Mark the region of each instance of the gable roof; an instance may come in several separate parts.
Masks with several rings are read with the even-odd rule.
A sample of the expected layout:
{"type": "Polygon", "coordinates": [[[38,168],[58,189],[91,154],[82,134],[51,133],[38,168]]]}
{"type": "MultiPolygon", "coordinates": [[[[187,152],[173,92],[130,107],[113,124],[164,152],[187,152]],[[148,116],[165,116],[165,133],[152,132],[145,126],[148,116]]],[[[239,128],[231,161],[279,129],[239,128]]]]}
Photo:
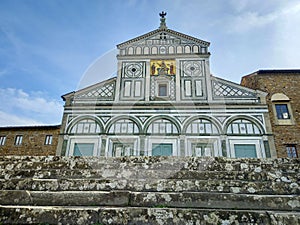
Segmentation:
{"type": "Polygon", "coordinates": [[[97,83],[92,85],[76,91],[70,92],[62,96],[62,97],[64,101],[69,97],[73,95],[75,99],[94,98],[100,100],[112,100],[114,99],[115,89],[116,77],[114,77],[97,83]]]}
{"type": "Polygon", "coordinates": [[[258,99],[258,94],[267,95],[267,93],[260,91],[251,89],[246,87],[227,80],[225,80],[221,78],[213,76],[211,76],[213,98],[216,99],[254,99],[252,100],[258,99]]]}
{"type": "Polygon", "coordinates": [[[125,42],[121,43],[117,45],[117,48],[122,48],[133,43],[137,42],[142,40],[153,36],[158,34],[162,32],[168,33],[175,36],[189,40],[204,46],[207,47],[210,45],[210,42],[205,41],[188,35],[175,31],[171,29],[157,29],[152,31],[137,37],[129,40],[125,42]]]}

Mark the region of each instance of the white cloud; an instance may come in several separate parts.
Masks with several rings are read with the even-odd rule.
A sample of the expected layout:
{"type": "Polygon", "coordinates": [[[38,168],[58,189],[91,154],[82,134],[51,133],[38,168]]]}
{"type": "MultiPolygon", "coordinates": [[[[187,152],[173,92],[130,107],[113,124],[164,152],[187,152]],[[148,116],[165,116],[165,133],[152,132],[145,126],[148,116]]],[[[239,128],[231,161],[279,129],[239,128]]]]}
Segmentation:
{"type": "Polygon", "coordinates": [[[283,15],[278,26],[274,39],[273,38],[274,53],[272,56],[272,60],[276,62],[277,67],[286,68],[299,68],[300,48],[299,38],[300,34],[300,30],[298,29],[300,18],[300,3],[299,3],[293,7],[287,8],[283,10],[283,15]]]}
{"type": "Polygon", "coordinates": [[[26,118],[24,117],[11,114],[6,113],[2,111],[0,111],[0,126],[9,126],[26,125],[36,125],[41,124],[43,123],[34,120],[30,118],[26,118]]]}
{"type": "Polygon", "coordinates": [[[239,13],[237,15],[233,15],[226,21],[228,29],[227,31],[235,33],[241,33],[253,30],[253,29],[265,27],[270,24],[279,22],[283,19],[297,13],[299,13],[300,9],[300,3],[288,3],[285,5],[277,7],[270,11],[260,10],[260,3],[256,3],[257,10],[247,10],[247,3],[244,2],[244,4],[241,4],[236,8],[239,13]]]}
{"type": "Polygon", "coordinates": [[[59,101],[52,99],[48,99],[44,92],[37,92],[27,93],[20,89],[10,88],[0,88],[0,100],[2,109],[0,115],[0,125],[21,125],[44,124],[56,124],[60,122],[62,114],[62,105],[59,101]]]}

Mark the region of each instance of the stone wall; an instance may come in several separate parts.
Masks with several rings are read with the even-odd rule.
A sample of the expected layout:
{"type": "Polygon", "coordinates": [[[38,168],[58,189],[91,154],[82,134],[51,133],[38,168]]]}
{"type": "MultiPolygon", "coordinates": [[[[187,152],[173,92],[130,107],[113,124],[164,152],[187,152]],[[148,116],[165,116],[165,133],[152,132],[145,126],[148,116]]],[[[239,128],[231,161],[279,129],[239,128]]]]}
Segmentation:
{"type": "Polygon", "coordinates": [[[160,225],[165,224],[276,224],[300,224],[300,200],[299,171],[300,163],[299,159],[237,159],[215,158],[177,157],[129,157],[115,158],[93,157],[63,157],[55,156],[49,157],[8,156],[0,158],[0,224],[146,224],[160,225]]]}
{"type": "Polygon", "coordinates": [[[4,145],[0,145],[0,155],[25,155],[38,156],[55,155],[57,146],[60,129],[60,125],[53,126],[35,126],[13,127],[0,127],[0,136],[5,137],[5,141],[4,145]],[[17,135],[22,135],[22,141],[21,145],[15,145],[15,139],[17,135]],[[52,135],[52,143],[48,145],[45,144],[46,135],[52,135]]]}
{"type": "Polygon", "coordinates": [[[284,71],[276,70],[267,70],[265,71],[259,71],[255,73],[245,76],[242,79],[241,84],[247,87],[254,89],[258,89],[268,93],[266,98],[268,106],[272,129],[274,135],[275,145],[277,152],[277,157],[287,157],[286,146],[290,144],[296,145],[298,152],[298,157],[300,154],[300,90],[299,86],[300,82],[300,70],[282,70],[284,71]],[[276,122],[276,113],[273,108],[271,100],[272,95],[276,93],[283,93],[290,98],[290,102],[294,124],[290,125],[278,125],[276,122]]]}

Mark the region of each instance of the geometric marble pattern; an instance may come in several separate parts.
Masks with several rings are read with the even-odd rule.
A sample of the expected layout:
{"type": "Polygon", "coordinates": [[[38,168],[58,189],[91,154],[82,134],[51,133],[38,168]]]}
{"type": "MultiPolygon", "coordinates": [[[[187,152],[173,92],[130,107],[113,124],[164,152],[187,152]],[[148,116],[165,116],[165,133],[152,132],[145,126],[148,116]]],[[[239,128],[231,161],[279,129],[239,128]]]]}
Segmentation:
{"type": "Polygon", "coordinates": [[[160,80],[168,81],[169,85],[169,92],[168,96],[165,97],[169,99],[170,100],[175,100],[175,86],[175,76],[165,75],[162,75],[158,76],[151,76],[150,79],[150,86],[151,84],[150,91],[150,100],[156,100],[154,99],[158,96],[157,89],[157,82],[160,80]]]}
{"type": "Polygon", "coordinates": [[[217,119],[222,123],[230,116],[216,116],[217,119]]]}
{"type": "Polygon", "coordinates": [[[203,61],[193,61],[189,60],[187,61],[181,61],[181,76],[203,76],[203,65],[202,67],[203,61]]]}
{"type": "Polygon", "coordinates": [[[75,97],[78,98],[102,98],[106,100],[109,99],[109,100],[113,100],[114,99],[115,85],[115,81],[112,82],[107,84],[101,87],[98,87],[93,90],[90,91],[77,96],[75,97]]]}
{"type": "Polygon", "coordinates": [[[143,62],[133,62],[127,63],[129,62],[123,62],[122,69],[123,67],[122,75],[123,77],[134,78],[143,77],[144,75],[144,68],[145,63],[143,62]]]}
{"type": "Polygon", "coordinates": [[[219,97],[234,97],[243,98],[252,97],[256,97],[255,94],[239,88],[231,86],[231,85],[223,83],[216,81],[214,81],[212,82],[213,86],[213,95],[219,97]]]}

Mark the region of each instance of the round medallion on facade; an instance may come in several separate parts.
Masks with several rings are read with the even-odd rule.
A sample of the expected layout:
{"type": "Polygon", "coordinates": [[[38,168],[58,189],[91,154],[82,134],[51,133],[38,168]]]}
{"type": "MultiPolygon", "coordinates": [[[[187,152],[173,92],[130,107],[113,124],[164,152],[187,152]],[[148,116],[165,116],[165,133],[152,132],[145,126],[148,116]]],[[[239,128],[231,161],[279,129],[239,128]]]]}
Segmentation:
{"type": "Polygon", "coordinates": [[[143,66],[141,64],[137,63],[131,63],[133,64],[128,64],[125,69],[125,75],[128,77],[142,77],[143,73],[143,66]]]}
{"type": "Polygon", "coordinates": [[[184,71],[185,75],[190,76],[202,76],[202,66],[200,62],[194,61],[189,61],[191,62],[186,62],[184,65],[184,71]]]}

